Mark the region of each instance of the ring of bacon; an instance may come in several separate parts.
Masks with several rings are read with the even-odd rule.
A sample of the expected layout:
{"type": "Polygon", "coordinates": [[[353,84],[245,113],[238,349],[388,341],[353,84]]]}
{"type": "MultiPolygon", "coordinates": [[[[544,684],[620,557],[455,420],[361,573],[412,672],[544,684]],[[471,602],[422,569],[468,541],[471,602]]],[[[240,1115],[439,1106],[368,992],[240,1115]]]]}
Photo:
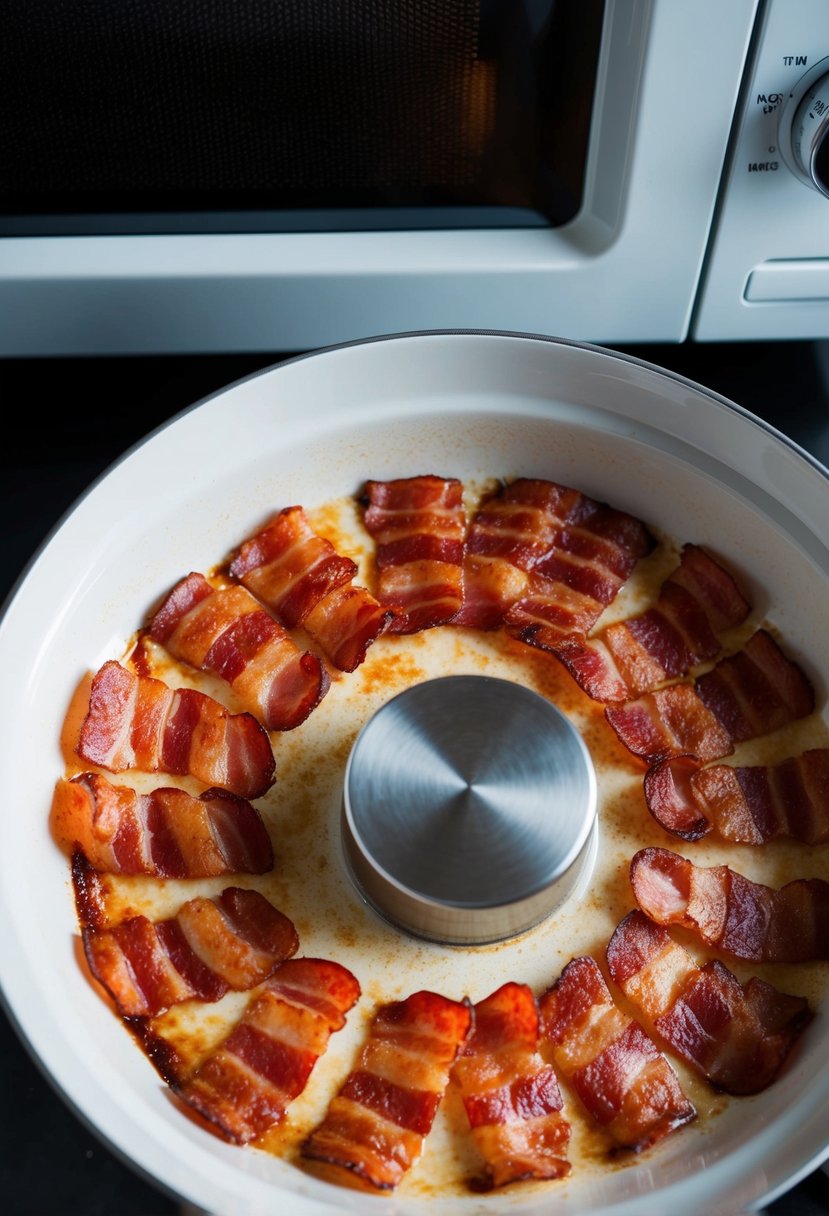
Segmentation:
{"type": "Polygon", "coordinates": [[[619,739],[630,751],[650,764],[671,756],[690,755],[705,763],[731,754],[736,743],[762,736],[812,712],[814,705],[814,690],[801,668],[786,656],[768,631],[760,629],[748,640],[742,650],[726,658],[691,683],[678,683],[646,694],[619,707],[608,706],[604,713],[619,739]]]}
{"type": "Polygon", "coordinates": [[[56,785],[52,811],[52,832],[65,853],[79,852],[95,870],[112,874],[151,875],[160,878],[203,878],[242,873],[261,874],[273,868],[274,854],[270,838],[259,812],[248,802],[221,789],[208,789],[197,798],[177,788],[157,788],[146,795],[111,783],[100,773],[82,773],[69,780],[61,778],[56,785]]]}
{"type": "Polygon", "coordinates": [[[736,843],[761,844],[777,837],[788,837],[811,845],[829,842],[829,748],[809,749],[796,757],[789,757],[775,765],[743,766],[713,765],[702,768],[694,758],[683,756],[667,759],[652,766],[645,775],[644,792],[649,811],[666,830],[685,840],[696,840],[714,830],[723,839],[736,843]]]}
{"type": "Polygon", "coordinates": [[[190,688],[173,689],[154,677],[135,674],[114,660],[103,665],[92,681],[88,711],[81,728],[77,751],[81,759],[116,773],[134,770],[192,776],[210,786],[218,786],[247,799],[262,796],[273,784],[275,761],[268,734],[250,713],[232,714],[210,696],[190,688]]]}
{"type": "Polygon", "coordinates": [[[338,670],[351,672],[364,661],[369,646],[388,628],[393,615],[366,588],[352,584],[358,568],[353,560],[337,553],[332,544],[313,530],[302,507],[292,506],[283,509],[261,530],[242,544],[229,566],[230,574],[246,586],[258,600],[267,605],[287,629],[302,627],[338,670]]]}
{"type": "Polygon", "coordinates": [[[563,1102],[556,1074],[539,1053],[539,1013],[535,998],[528,985],[508,982],[473,1007],[472,1030],[460,1050],[451,1075],[458,1085],[475,1144],[485,1164],[484,1190],[525,1179],[558,1179],[571,1172],[567,1156],[571,1127],[562,1112],[563,1102]]]}
{"type": "Polygon", "coordinates": [[[451,1069],[471,1026],[470,1004],[421,990],[400,1001],[381,1006],[373,1018],[368,1037],[358,1061],[331,1102],[322,1121],[302,1145],[302,1156],[336,1172],[341,1181],[351,1180],[377,1191],[393,1190],[417,1160],[447,1086],[451,1069]]]}
{"type": "Polygon", "coordinates": [[[754,882],[726,866],[700,867],[668,849],[648,848],[639,851],[631,861],[630,879],[638,906],[653,921],[661,925],[679,925],[693,932],[698,939],[738,958],[757,961],[794,963],[829,958],[829,883],[819,879],[798,879],[777,890],[754,882]]]}
{"type": "Polygon", "coordinates": [[[571,960],[552,987],[540,999],[542,1037],[550,1049],[557,1071],[568,1081],[591,1117],[609,1134],[618,1147],[640,1152],[696,1118],[696,1110],[684,1094],[674,1070],[637,1021],[618,1008],[595,960],[585,955],[571,960]]]}
{"type": "Polygon", "coordinates": [[[375,541],[379,600],[395,612],[388,632],[406,634],[448,623],[458,614],[463,602],[463,562],[466,527],[462,483],[456,479],[424,475],[387,481],[367,481],[360,498],[364,506],[364,525],[375,541]]]}
{"type": "Polygon", "coordinates": [[[287,959],[278,966],[259,993],[252,998],[239,1022],[188,1078],[167,1077],[176,1095],[212,1124],[229,1141],[241,1144],[250,1142],[284,1119],[289,1105],[303,1092],[315,1063],[326,1049],[331,1035],[343,1027],[348,1013],[360,996],[360,985],[350,971],[334,961],[307,957],[287,959]]]}
{"type": "Polygon", "coordinates": [[[113,927],[105,928],[83,922],[90,912],[86,889],[81,888],[76,895],[84,950],[91,973],[110,994],[121,1017],[151,1017],[176,1004],[193,999],[215,1003],[229,991],[249,990],[267,978],[281,962],[295,954],[299,943],[294,925],[258,891],[230,886],[215,899],[199,897],[186,901],[173,917],[154,922],[142,915],[130,917],[113,927]]]}
{"type": "Polygon", "coordinates": [[[760,1092],[776,1079],[789,1053],[812,1017],[807,999],[783,993],[756,976],[743,986],[721,962],[713,959],[700,968],[689,953],[640,910],[629,913],[617,927],[606,950],[610,976],[660,1039],[719,1089],[738,1096],[760,1092]]]}
{"type": "Polygon", "coordinates": [[[227,682],[242,703],[269,731],[289,731],[303,722],[324,697],[331,683],[327,671],[317,655],[300,649],[282,626],[262,606],[246,588],[239,586],[216,588],[201,574],[193,571],[174,587],[152,616],[148,633],[175,658],[227,682]]]}
{"type": "Polygon", "coordinates": [[[662,584],[655,605],[639,615],[611,624],[588,639],[566,639],[554,652],[588,696],[602,702],[624,702],[653,689],[667,680],[686,675],[692,667],[716,657],[721,648],[720,633],[745,621],[750,608],[731,575],[698,545],[684,545],[679,565],[662,584]]]}
{"type": "MultiPolygon", "coordinates": [[[[655,540],[644,523],[568,487],[543,479],[517,478],[482,501],[467,532],[461,482],[430,475],[364,484],[364,523],[374,541],[379,598],[352,583],[358,566],[312,529],[302,506],[287,507],[241,545],[227,569],[235,584],[220,587],[194,571],[176,585],[150,619],[149,634],[176,660],[226,680],[249,713],[234,714],[210,697],[107,662],[95,676],[77,750],[82,759],[115,773],[135,769],[191,776],[212,787],[198,798],[173,787],[140,794],[91,771],[57,783],[52,820],[54,835],[71,858],[76,905],[88,966],[175,1094],[230,1141],[248,1144],[281,1120],[360,994],[357,978],[337,962],[293,957],[299,944],[294,925],[255,890],[236,887],[185,901],[175,915],[155,922],[137,914],[111,925],[107,913],[108,873],[184,879],[266,871],[274,854],[263,819],[249,801],[270,789],[276,766],[267,730],[289,730],[303,721],[327,692],[331,678],[318,656],[297,646],[286,630],[301,629],[335,668],[353,672],[381,632],[411,633],[445,623],[506,631],[560,659],[588,695],[606,703],[606,718],[628,750],[649,762],[644,789],[651,812],[669,830],[693,840],[715,827],[725,839],[762,841],[783,833],[808,842],[829,840],[829,748],[754,770],[713,764],[737,745],[811,713],[815,697],[808,679],[765,629],[693,681],[682,678],[721,653],[723,633],[745,621],[750,608],[730,574],[698,545],[686,545],[651,609],[587,636],[655,540]],[[239,1022],[192,1073],[152,1019],[179,1001],[209,1002],[256,987],[239,1022]]],[[[700,965],[664,929],[676,924],[715,949],[764,963],[824,959],[829,953],[829,882],[800,879],[775,892],[721,865],[705,869],[665,849],[641,849],[630,866],[639,909],[621,921],[606,949],[609,973],[645,1026],[618,1006],[593,958],[575,957],[538,1002],[527,984],[509,981],[475,1005],[425,990],[378,1008],[358,1061],[300,1149],[306,1163],[375,1192],[394,1190],[419,1157],[451,1075],[455,1078],[488,1187],[567,1175],[570,1125],[564,1116],[557,1072],[616,1146],[640,1152],[697,1117],[673,1069],[648,1032],[729,1094],[758,1093],[775,1079],[811,1016],[808,1003],[754,977],[743,986],[719,960],[700,965]]]]}

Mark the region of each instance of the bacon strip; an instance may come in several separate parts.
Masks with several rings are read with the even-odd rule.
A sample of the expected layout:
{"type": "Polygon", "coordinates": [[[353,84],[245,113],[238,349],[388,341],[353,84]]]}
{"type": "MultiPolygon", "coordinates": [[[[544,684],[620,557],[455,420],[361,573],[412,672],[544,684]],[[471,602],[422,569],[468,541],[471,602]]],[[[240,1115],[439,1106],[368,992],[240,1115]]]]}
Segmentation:
{"type": "Polygon", "coordinates": [[[689,954],[669,937],[667,931],[637,910],[629,913],[616,929],[606,951],[611,977],[662,1040],[717,1088],[738,1095],[760,1092],[776,1079],[792,1047],[813,1016],[805,999],[785,994],[755,976],[744,985],[717,959],[699,968],[689,954]]]}
{"type": "Polygon", "coordinates": [[[149,634],[176,659],[226,680],[242,703],[269,731],[288,731],[302,723],[319,703],[329,688],[330,677],[317,655],[299,648],[280,624],[270,616],[244,587],[214,588],[202,574],[192,572],[175,586],[150,620],[149,634]]]}
{"type": "Polygon", "coordinates": [[[672,851],[649,847],[638,852],[631,861],[630,877],[635,897],[644,914],[660,925],[678,924],[694,933],[701,941],[739,958],[756,961],[795,963],[829,958],[829,883],[819,879],[795,880],[777,890],[754,882],[726,866],[699,867],[672,851]]]}
{"type": "Polygon", "coordinates": [[[240,1144],[251,1142],[284,1118],[289,1104],[303,1092],[316,1061],[325,1051],[331,1035],[344,1026],[347,1014],[360,996],[360,986],[352,973],[338,963],[315,958],[300,958],[283,961],[249,1004],[239,1023],[188,1080],[171,1080],[172,1087],[180,1098],[215,1126],[225,1139],[240,1144]]]}
{"type": "Polygon", "coordinates": [[[547,552],[532,564],[528,588],[507,611],[504,620],[507,630],[518,639],[555,654],[565,637],[585,637],[605,608],[613,601],[639,559],[653,549],[654,539],[644,524],[630,515],[598,502],[577,491],[552,484],[558,496],[554,509],[559,521],[547,552]]]}
{"type": "Polygon", "coordinates": [[[189,688],[173,689],[151,676],[136,675],[113,660],[102,665],[92,683],[88,712],[81,729],[77,752],[82,759],[116,773],[133,769],[181,775],[188,774],[209,785],[219,786],[247,799],[264,795],[273,782],[275,762],[268,734],[250,713],[232,714],[208,695],[189,688]]]}
{"type": "Polygon", "coordinates": [[[470,1006],[431,992],[419,991],[402,1001],[383,1005],[374,1017],[367,1042],[356,1065],[329,1106],[324,1119],[303,1144],[302,1156],[348,1172],[376,1190],[393,1190],[418,1158],[447,1084],[450,1071],[471,1024],[470,1006]]]}
{"type": "Polygon", "coordinates": [[[554,651],[581,688],[593,699],[604,702],[623,702],[650,690],[669,679],[685,675],[693,666],[716,657],[721,648],[718,634],[745,621],[750,608],[730,574],[699,546],[684,545],[679,565],[662,584],[656,604],[642,614],[610,625],[590,639],[567,638],[554,651]]]}
{"type": "MultiPolygon", "coordinates": [[[[295,953],[299,943],[293,923],[256,891],[229,886],[215,900],[199,897],[187,901],[174,917],[155,922],[142,915],[131,917],[111,929],[82,924],[82,941],[91,972],[112,998],[121,1017],[152,1017],[173,1005],[192,999],[214,1003],[231,990],[248,990],[266,979],[278,964],[295,953]]],[[[80,888],[77,903],[82,918],[86,893],[80,888]]]]}
{"type": "Polygon", "coordinates": [[[724,659],[692,683],[680,683],[649,693],[620,707],[608,706],[604,713],[623,745],[650,764],[669,756],[690,755],[706,762],[731,754],[736,743],[764,735],[813,712],[815,691],[798,665],[786,657],[769,632],[759,629],[739,652],[724,659]]]}
{"type": "Polygon", "coordinates": [[[556,1179],[571,1172],[567,1156],[571,1127],[562,1113],[563,1102],[554,1069],[545,1063],[538,1051],[539,1017],[537,1005],[530,987],[510,981],[473,1007],[473,1031],[463,1046],[453,1069],[475,1143],[485,1163],[484,1190],[524,1179],[556,1179]]]}
{"type": "Polygon", "coordinates": [[[375,539],[378,574],[378,599],[395,610],[395,615],[389,626],[389,632],[405,634],[448,623],[458,614],[463,600],[462,574],[466,525],[461,481],[425,475],[382,482],[367,481],[360,500],[365,504],[364,521],[367,531],[375,539]]]}
{"type": "Polygon", "coordinates": [[[618,1008],[594,959],[584,956],[573,959],[540,1001],[542,1034],[550,1048],[557,1071],[567,1079],[589,1114],[609,1134],[618,1146],[641,1153],[666,1135],[696,1118],[696,1110],[684,1095],[674,1069],[638,1023],[618,1008]]]}
{"type": "Polygon", "coordinates": [[[504,486],[482,501],[471,523],[467,537],[463,569],[463,605],[452,624],[492,630],[502,625],[505,614],[527,589],[533,565],[548,552],[562,523],[562,511],[576,493],[546,480],[522,478],[504,486]]]}
{"type": "Polygon", "coordinates": [[[380,604],[365,588],[352,584],[358,566],[349,558],[338,554],[331,543],[312,530],[302,506],[291,506],[282,510],[261,530],[242,545],[230,565],[230,573],[271,609],[287,629],[302,627],[338,669],[351,672],[364,661],[369,646],[387,629],[393,613],[380,604]]]}
{"type": "Polygon", "coordinates": [[[260,814],[250,803],[221,789],[209,789],[196,798],[176,788],[160,788],[143,795],[130,788],[115,786],[100,774],[83,773],[70,780],[62,779],[56,785],[52,813],[52,826],[55,837],[68,854],[78,849],[97,871],[119,874],[144,874],[162,878],[203,878],[238,873],[260,874],[269,871],[274,865],[273,847],[260,814]]]}
{"type": "Polygon", "coordinates": [[[646,801],[651,814],[666,830],[685,840],[696,840],[713,831],[725,840],[745,844],[762,844],[777,837],[788,837],[809,844],[829,843],[829,749],[810,749],[795,757],[790,757],[775,765],[742,767],[715,764],[702,769],[694,758],[682,756],[661,761],[647,771],[644,783],[646,801]]]}

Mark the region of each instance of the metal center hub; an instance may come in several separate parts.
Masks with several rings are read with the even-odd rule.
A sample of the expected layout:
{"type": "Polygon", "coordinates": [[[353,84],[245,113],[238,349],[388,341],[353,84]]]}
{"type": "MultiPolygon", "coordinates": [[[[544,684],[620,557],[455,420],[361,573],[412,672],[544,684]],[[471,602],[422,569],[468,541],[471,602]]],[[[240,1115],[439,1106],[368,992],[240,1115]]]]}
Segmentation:
{"type": "Polygon", "coordinates": [[[571,722],[546,698],[508,680],[466,675],[427,680],[398,695],[379,710],[358,735],[346,768],[342,830],[346,856],[358,889],[381,914],[415,935],[454,944],[481,944],[513,936],[536,924],[562,902],[582,872],[596,818],[596,779],[589,753],[571,722]]]}

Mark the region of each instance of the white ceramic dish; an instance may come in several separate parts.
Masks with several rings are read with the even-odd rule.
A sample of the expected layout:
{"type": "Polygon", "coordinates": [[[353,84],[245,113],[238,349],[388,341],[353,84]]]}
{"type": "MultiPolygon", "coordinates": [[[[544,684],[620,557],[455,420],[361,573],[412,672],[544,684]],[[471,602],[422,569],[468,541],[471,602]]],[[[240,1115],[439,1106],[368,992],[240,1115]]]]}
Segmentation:
{"type": "Polygon", "coordinates": [[[640,516],[674,537],[710,545],[736,560],[762,613],[767,611],[815,684],[818,703],[825,715],[829,646],[823,607],[829,599],[829,474],[801,451],[738,407],[679,377],[600,348],[536,337],[505,334],[439,333],[403,335],[325,350],[254,375],[201,402],[135,448],[88,492],[42,550],[7,606],[0,630],[0,664],[7,693],[0,754],[4,783],[0,861],[0,980],[8,1010],[40,1062],[69,1103],[120,1153],[166,1188],[218,1216],[247,1216],[267,1212],[317,1216],[338,1211],[427,1216],[504,1210],[525,1214],[601,1213],[610,1216],[736,1212],[756,1207],[796,1182],[829,1154],[829,1034],[823,1007],[784,1074],[765,1095],[736,1104],[723,1117],[626,1167],[534,1191],[492,1195],[367,1197],[321,1183],[270,1154],[227,1146],[181,1116],[147,1062],[81,973],[73,943],[77,932],[66,861],[51,839],[47,818],[54,781],[63,770],[58,734],[66,707],[82,673],[119,654],[153,601],[187,570],[211,568],[275,506],[320,503],[357,492],[362,480],[436,471],[466,479],[519,475],[552,477],[640,516]]]}

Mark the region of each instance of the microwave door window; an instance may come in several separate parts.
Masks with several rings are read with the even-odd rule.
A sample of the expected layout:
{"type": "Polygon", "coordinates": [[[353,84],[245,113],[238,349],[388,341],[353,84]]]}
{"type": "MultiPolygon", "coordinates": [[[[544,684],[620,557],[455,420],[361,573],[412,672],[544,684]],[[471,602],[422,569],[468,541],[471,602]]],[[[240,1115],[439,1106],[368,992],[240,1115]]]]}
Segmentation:
{"type": "Polygon", "coordinates": [[[604,8],[601,0],[253,0],[183,0],[173,5],[134,0],[88,0],[80,7],[57,0],[31,0],[6,7],[0,53],[0,124],[4,153],[0,177],[0,222],[6,232],[261,230],[561,225],[579,212],[604,8]]]}

